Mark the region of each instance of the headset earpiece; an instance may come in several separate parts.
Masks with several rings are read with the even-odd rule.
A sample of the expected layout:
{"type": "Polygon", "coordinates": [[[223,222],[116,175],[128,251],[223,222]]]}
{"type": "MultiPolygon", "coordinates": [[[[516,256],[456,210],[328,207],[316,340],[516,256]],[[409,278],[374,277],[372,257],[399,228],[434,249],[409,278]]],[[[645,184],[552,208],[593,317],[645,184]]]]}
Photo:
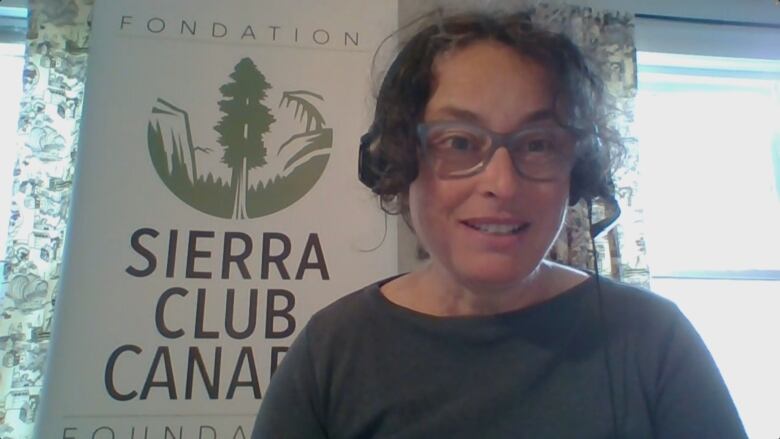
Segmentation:
{"type": "Polygon", "coordinates": [[[373,125],[368,132],[362,135],[360,139],[358,163],[358,175],[360,182],[376,193],[375,188],[379,181],[381,175],[376,171],[382,168],[381,158],[378,160],[371,150],[371,146],[377,139],[377,131],[373,125]]]}

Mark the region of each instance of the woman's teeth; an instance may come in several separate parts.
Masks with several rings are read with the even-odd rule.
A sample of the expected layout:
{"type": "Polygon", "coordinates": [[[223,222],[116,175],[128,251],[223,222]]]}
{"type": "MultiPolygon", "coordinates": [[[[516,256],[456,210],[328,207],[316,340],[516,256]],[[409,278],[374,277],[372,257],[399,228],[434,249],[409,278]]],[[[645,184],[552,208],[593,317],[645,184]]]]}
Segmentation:
{"type": "Polygon", "coordinates": [[[517,233],[523,230],[528,224],[473,224],[467,223],[468,226],[474,229],[485,233],[499,235],[508,235],[517,233]]]}

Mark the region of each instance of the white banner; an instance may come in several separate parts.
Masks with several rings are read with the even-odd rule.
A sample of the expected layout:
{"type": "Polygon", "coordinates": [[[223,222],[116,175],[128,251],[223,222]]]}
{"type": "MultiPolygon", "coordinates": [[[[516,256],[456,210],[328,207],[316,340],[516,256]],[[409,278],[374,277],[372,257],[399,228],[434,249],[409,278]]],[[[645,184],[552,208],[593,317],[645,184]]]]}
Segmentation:
{"type": "Polygon", "coordinates": [[[247,438],[272,371],[311,314],[342,295],[397,271],[395,222],[387,223],[371,194],[356,181],[358,139],[368,125],[372,98],[371,61],[377,46],[397,25],[395,0],[284,1],[116,0],[99,2],[94,9],[86,98],[68,238],[44,393],[35,437],[67,439],[187,439],[247,438]]]}

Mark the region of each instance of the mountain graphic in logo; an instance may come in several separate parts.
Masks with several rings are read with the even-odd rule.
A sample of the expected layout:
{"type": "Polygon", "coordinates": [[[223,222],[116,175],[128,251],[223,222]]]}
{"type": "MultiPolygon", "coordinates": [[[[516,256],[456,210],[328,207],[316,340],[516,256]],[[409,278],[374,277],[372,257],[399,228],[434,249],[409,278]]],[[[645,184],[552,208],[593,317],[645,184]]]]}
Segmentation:
{"type": "Polygon", "coordinates": [[[327,165],[333,141],[332,130],[325,127],[325,121],[315,104],[323,101],[323,97],[310,91],[298,90],[283,92],[278,107],[280,113],[285,113],[296,121],[301,130],[290,134],[286,141],[272,148],[265,141],[276,119],[270,108],[264,104],[271,86],[251,59],[243,58],[236,64],[228,82],[218,88],[223,98],[218,103],[221,117],[214,127],[219,145],[212,148],[197,146],[193,138],[189,113],[168,101],[159,97],[152,111],[147,132],[148,148],[155,170],[168,189],[188,205],[202,212],[213,216],[238,220],[262,217],[285,209],[300,199],[314,187],[327,165]]]}

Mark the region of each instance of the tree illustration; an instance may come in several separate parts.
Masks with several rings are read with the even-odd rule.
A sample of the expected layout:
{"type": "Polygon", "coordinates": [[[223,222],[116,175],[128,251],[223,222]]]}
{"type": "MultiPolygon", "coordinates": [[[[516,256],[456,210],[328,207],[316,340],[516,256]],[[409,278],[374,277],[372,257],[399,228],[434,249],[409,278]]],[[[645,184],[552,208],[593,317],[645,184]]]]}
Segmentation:
{"type": "Polygon", "coordinates": [[[263,140],[263,135],[268,132],[275,119],[268,108],[262,102],[266,97],[270,85],[251,59],[243,58],[235,67],[233,72],[229,76],[233,81],[220,86],[220,92],[226,98],[218,102],[220,111],[224,114],[214,129],[220,134],[217,140],[224,148],[222,160],[232,171],[231,186],[234,190],[233,219],[247,219],[246,201],[249,170],[266,164],[266,151],[263,140]]]}

